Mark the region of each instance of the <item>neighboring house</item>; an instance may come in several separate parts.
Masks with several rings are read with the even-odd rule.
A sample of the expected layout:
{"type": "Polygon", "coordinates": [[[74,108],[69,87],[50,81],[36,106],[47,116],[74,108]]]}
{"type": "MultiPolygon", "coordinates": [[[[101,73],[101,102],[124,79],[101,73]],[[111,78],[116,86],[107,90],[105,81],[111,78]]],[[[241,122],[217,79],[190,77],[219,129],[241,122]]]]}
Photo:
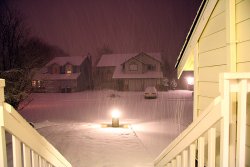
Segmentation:
{"type": "Polygon", "coordinates": [[[83,56],[85,57],[77,56],[73,56],[71,57],[56,57],[50,61],[47,65],[34,75],[32,82],[33,91],[40,92],[73,92],[91,88],[92,86],[92,70],[91,57],[89,56],[83,56]]]}
{"type": "MultiPolygon", "coordinates": [[[[227,75],[233,77],[237,80],[229,84],[236,84],[240,79],[249,77],[249,74],[239,74],[239,72],[250,72],[250,0],[203,0],[202,4],[198,13],[189,32],[184,45],[177,60],[176,66],[178,73],[178,77],[181,77],[183,71],[194,71],[194,110],[193,108],[194,122],[200,120],[204,112],[207,113],[209,109],[208,106],[212,107],[216,100],[215,99],[218,95],[222,98],[226,95],[222,94],[223,83],[227,83],[227,80],[222,80],[226,82],[221,82],[220,74],[227,72],[233,73],[233,75],[227,75]]],[[[242,111],[235,107],[240,104],[239,100],[240,94],[237,98],[236,95],[229,92],[232,88],[230,87],[226,89],[231,97],[230,106],[222,105],[219,111],[228,109],[227,107],[231,110],[230,115],[230,135],[226,136],[223,140],[229,138],[229,165],[226,166],[239,166],[250,166],[250,104],[250,98],[247,98],[247,113],[243,118],[239,119],[242,111]],[[245,138],[247,141],[240,144],[238,142],[245,138]],[[245,153],[242,158],[238,156],[245,153]],[[243,137],[245,132],[247,137],[243,137]],[[246,164],[238,165],[242,162],[246,164]],[[245,162],[243,159],[245,155],[245,162]],[[236,117],[238,120],[236,123],[236,117]]],[[[219,136],[221,133],[226,134],[221,130],[216,130],[216,136],[219,136]]],[[[226,164],[222,157],[220,156],[221,164],[226,164]]],[[[216,142],[217,149],[223,142],[217,143],[216,142]]],[[[239,91],[247,88],[247,87],[235,89],[239,91]]],[[[156,164],[162,163],[159,158],[156,164]]],[[[165,155],[166,160],[169,157],[165,155]]],[[[208,165],[212,167],[216,165],[208,165]]]]}
{"type": "Polygon", "coordinates": [[[161,53],[148,53],[140,52],[142,53],[128,54],[107,54],[103,55],[97,65],[97,74],[99,78],[100,87],[105,88],[111,88],[121,90],[136,91],[140,91],[145,90],[146,87],[151,86],[155,86],[158,88],[160,87],[163,76],[162,70],[161,53]]]}

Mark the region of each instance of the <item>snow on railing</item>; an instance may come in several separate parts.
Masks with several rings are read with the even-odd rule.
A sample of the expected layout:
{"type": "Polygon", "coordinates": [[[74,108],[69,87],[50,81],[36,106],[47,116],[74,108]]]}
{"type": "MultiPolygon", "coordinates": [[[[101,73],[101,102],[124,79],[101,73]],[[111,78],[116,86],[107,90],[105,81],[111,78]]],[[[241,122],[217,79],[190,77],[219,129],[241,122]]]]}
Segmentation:
{"type": "Polygon", "coordinates": [[[53,146],[43,137],[27,122],[18,113],[12,106],[4,102],[4,89],[5,83],[3,79],[0,79],[0,167],[6,167],[10,165],[7,161],[6,136],[6,132],[11,134],[12,148],[13,159],[12,159],[14,167],[39,167],[70,167],[72,166],[53,146]]]}
{"type": "Polygon", "coordinates": [[[245,166],[246,124],[247,93],[250,92],[250,73],[225,73],[220,75],[220,84],[219,82],[221,96],[217,97],[197,119],[172,142],[154,161],[154,166],[157,167],[169,166],[174,167],[195,167],[198,162],[198,167],[202,167],[206,166],[210,167],[219,166],[223,167],[232,166],[245,166]],[[237,143],[232,142],[229,143],[230,134],[230,128],[232,117],[231,109],[233,96],[230,93],[237,92],[237,133],[236,137],[237,143]],[[236,148],[236,154],[233,153],[229,155],[230,150],[235,150],[229,147],[236,148]],[[237,161],[230,160],[229,157],[237,161]]]}

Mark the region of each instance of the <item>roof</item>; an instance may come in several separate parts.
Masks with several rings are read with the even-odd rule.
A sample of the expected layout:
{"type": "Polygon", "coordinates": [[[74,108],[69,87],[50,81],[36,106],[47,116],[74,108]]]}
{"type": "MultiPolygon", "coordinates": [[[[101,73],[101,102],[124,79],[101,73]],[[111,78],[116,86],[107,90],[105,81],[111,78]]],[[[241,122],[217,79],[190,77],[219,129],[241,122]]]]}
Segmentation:
{"type": "Polygon", "coordinates": [[[177,68],[181,60],[183,55],[188,43],[195,28],[196,24],[197,24],[199,19],[207,0],[203,0],[198,10],[194,20],[191,26],[186,38],[183,46],[177,59],[177,61],[175,65],[175,68],[177,68]]]}
{"type": "Polygon", "coordinates": [[[127,60],[126,59],[124,63],[123,61],[123,64],[128,61],[132,59],[134,59],[143,63],[144,64],[146,63],[142,60],[139,60],[137,57],[143,54],[144,55],[145,55],[152,58],[157,61],[161,63],[162,63],[161,60],[161,54],[159,53],[151,53],[149,54],[142,52],[136,55],[137,56],[132,57],[127,60]]]}
{"type": "MultiPolygon", "coordinates": [[[[101,59],[100,60],[97,65],[97,67],[103,67],[118,66],[130,59],[142,53],[144,52],[141,52],[141,53],[137,53],[121,54],[106,54],[102,55],[101,59]]],[[[161,53],[146,53],[144,54],[148,55],[153,58],[161,62],[161,53]]]]}
{"type": "Polygon", "coordinates": [[[137,78],[144,79],[142,78],[146,79],[145,78],[149,79],[149,78],[153,79],[158,78],[163,78],[163,73],[160,71],[161,72],[157,71],[148,71],[144,73],[135,74],[125,73],[122,71],[122,66],[117,66],[115,70],[112,78],[117,79],[122,78],[120,79],[125,78],[135,78],[139,79],[137,78]]]}
{"type": "Polygon", "coordinates": [[[35,80],[73,80],[78,78],[80,74],[80,73],[64,74],[53,74],[45,73],[47,74],[38,73],[32,78],[35,80]]]}
{"type": "Polygon", "coordinates": [[[83,61],[88,57],[86,56],[68,56],[66,57],[56,57],[49,62],[46,66],[48,66],[52,64],[56,64],[55,63],[59,65],[64,65],[68,63],[72,64],[73,65],[81,65],[83,61]]]}

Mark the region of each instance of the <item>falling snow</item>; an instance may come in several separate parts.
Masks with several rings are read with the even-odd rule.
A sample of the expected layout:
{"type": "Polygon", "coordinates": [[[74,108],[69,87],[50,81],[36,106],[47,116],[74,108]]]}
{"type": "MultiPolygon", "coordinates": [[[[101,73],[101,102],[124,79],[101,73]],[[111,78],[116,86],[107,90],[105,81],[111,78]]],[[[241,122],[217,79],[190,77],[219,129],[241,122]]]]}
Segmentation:
{"type": "Polygon", "coordinates": [[[27,120],[34,122],[36,129],[43,135],[71,162],[74,167],[153,167],[153,161],[160,152],[192,121],[192,92],[182,90],[163,92],[159,92],[158,99],[144,99],[143,92],[121,92],[110,90],[103,90],[101,91],[85,92],[65,94],[60,93],[44,94],[33,94],[30,98],[31,102],[25,106],[21,113],[27,120]],[[128,126],[124,128],[117,128],[105,127],[102,125],[111,123],[111,112],[113,108],[119,109],[122,114],[120,120],[120,124],[127,124],[128,126]]]}
{"type": "Polygon", "coordinates": [[[40,1],[26,0],[10,0],[11,3],[19,9],[24,14],[26,22],[30,25],[32,34],[45,40],[52,45],[56,45],[63,49],[72,56],[84,55],[89,52],[94,54],[97,48],[107,45],[116,53],[131,53],[144,51],[147,52],[155,52],[164,51],[166,58],[170,64],[174,65],[181,48],[200,4],[202,0],[124,0],[75,0],[71,1],[65,0],[44,0],[40,1]]]}

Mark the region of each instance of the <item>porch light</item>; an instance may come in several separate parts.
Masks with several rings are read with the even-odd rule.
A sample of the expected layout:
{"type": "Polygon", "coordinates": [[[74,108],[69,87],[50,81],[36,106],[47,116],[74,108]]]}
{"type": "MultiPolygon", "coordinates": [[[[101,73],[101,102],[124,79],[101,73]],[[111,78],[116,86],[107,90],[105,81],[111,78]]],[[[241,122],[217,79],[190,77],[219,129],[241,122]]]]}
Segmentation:
{"type": "Polygon", "coordinates": [[[187,77],[186,79],[187,81],[188,86],[189,85],[193,85],[194,83],[194,77],[187,77]]]}
{"type": "Polygon", "coordinates": [[[120,111],[117,109],[115,109],[113,110],[111,116],[112,114],[112,127],[119,127],[119,125],[120,111]]]}

